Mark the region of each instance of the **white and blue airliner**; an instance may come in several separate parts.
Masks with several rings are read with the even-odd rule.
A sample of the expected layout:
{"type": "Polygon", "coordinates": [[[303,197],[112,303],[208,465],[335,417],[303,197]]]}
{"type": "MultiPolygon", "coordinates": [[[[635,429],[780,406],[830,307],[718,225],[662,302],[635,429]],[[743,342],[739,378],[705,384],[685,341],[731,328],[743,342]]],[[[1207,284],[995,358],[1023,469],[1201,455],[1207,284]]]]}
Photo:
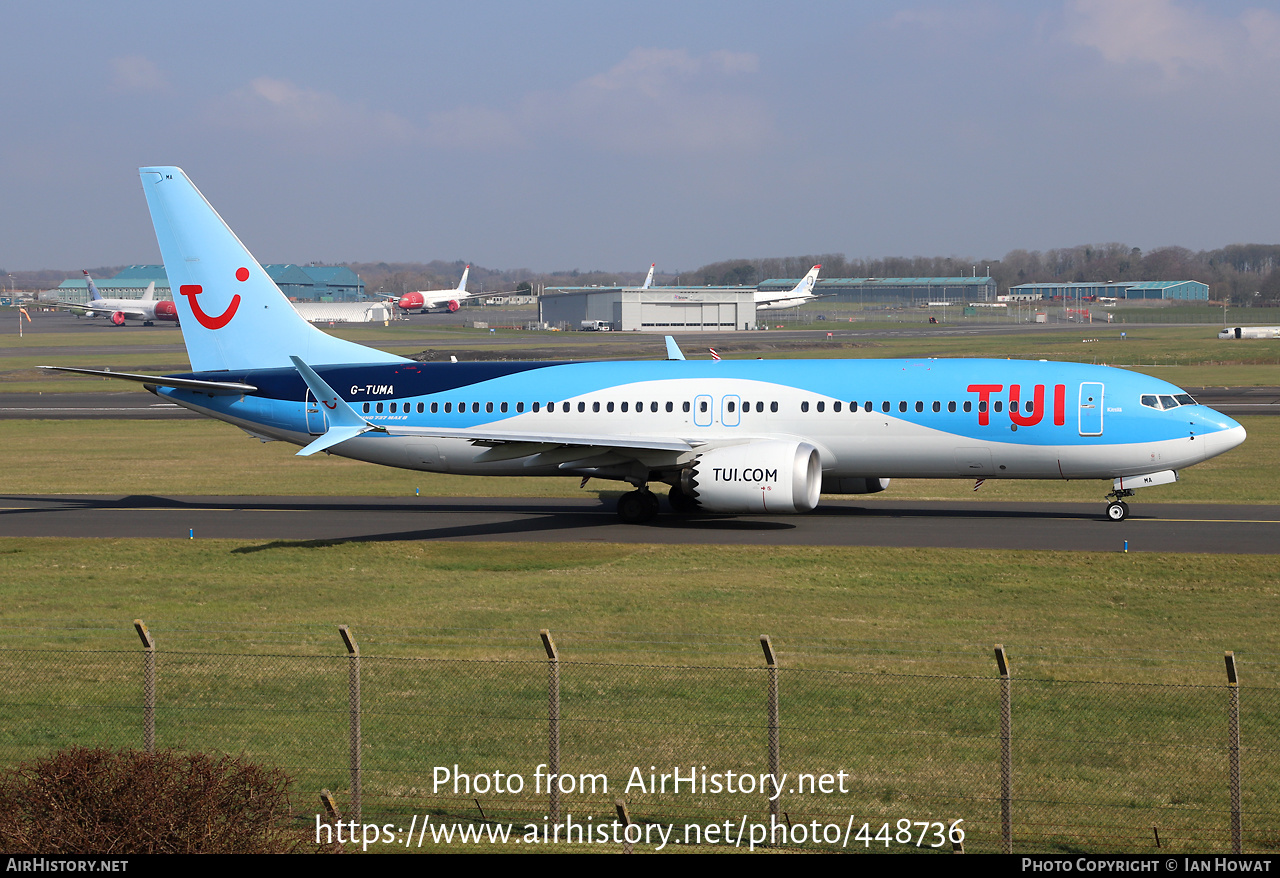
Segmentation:
{"type": "Polygon", "coordinates": [[[822,493],[879,493],[895,478],[1111,479],[1106,517],[1123,521],[1134,489],[1175,482],[1180,470],[1223,453],[1245,441],[1245,428],[1165,381],[1122,369],[1060,362],[974,359],[688,361],[669,338],[666,360],[618,362],[417,362],[327,335],[304,320],[179,167],[149,167],[140,173],[193,371],[170,377],[70,369],[140,382],[155,394],[199,413],[238,426],[257,438],[303,445],[298,454],[326,453],[406,469],[474,475],[573,476],[623,481],[635,488],[620,498],[617,513],[629,523],[653,519],[661,507],[649,484],[669,484],[669,503],[677,512],[796,513],[815,509],[822,493]]]}

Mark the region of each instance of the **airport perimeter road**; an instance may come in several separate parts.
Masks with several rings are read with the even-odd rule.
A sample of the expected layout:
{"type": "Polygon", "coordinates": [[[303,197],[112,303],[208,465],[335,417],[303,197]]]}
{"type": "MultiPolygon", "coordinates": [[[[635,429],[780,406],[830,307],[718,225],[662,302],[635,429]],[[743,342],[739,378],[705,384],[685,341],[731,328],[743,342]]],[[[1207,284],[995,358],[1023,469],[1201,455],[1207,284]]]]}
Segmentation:
{"type": "Polygon", "coordinates": [[[1131,518],[1121,524],[1103,520],[1103,504],[941,502],[827,502],[813,514],[794,516],[663,516],[648,525],[622,525],[609,504],[595,500],[279,497],[0,496],[0,537],[113,538],[149,537],[186,539],[191,529],[196,537],[281,542],[431,540],[530,541],[592,541],[634,543],[859,546],[1121,551],[1127,539],[1130,552],[1181,552],[1241,554],[1280,554],[1280,507],[1135,503],[1131,518]]]}

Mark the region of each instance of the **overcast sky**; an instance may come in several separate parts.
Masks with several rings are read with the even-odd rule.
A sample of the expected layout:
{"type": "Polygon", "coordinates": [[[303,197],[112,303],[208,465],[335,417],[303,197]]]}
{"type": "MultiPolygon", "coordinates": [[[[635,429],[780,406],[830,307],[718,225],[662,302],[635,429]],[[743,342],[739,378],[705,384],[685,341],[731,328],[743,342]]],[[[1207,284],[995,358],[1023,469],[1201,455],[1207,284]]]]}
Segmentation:
{"type": "Polygon", "coordinates": [[[136,168],[157,163],[181,166],[261,262],[466,260],[495,268],[679,270],[726,258],[840,252],[855,257],[949,255],[998,258],[1008,251],[1119,241],[1146,249],[1169,244],[1204,250],[1238,242],[1280,243],[1280,4],[1226,0],[956,0],[952,2],[488,2],[367,2],[5,3],[0,91],[0,267],[22,270],[160,261],[136,168]]]}

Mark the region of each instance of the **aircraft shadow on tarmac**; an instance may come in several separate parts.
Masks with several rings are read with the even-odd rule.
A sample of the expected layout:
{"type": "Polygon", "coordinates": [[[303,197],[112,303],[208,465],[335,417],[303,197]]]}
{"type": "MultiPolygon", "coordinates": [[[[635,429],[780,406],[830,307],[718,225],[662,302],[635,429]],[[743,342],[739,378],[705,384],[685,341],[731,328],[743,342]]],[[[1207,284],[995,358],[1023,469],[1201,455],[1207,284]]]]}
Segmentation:
{"type": "Polygon", "coordinates": [[[314,515],[314,536],[303,536],[310,527],[300,527],[294,516],[283,529],[299,535],[295,538],[278,537],[260,545],[236,547],[234,553],[249,553],[284,548],[320,548],[342,544],[407,541],[531,539],[608,541],[751,542],[751,535],[793,533],[799,541],[829,542],[831,527],[841,521],[877,523],[881,529],[891,521],[938,522],[948,530],[966,524],[986,530],[1001,522],[1024,527],[1037,522],[1098,521],[1100,517],[1087,508],[1054,508],[1054,504],[977,505],[968,503],[872,504],[829,501],[808,515],[787,517],[665,514],[644,525],[621,524],[608,501],[536,498],[516,500],[433,498],[184,497],[136,495],[122,497],[61,495],[44,497],[0,495],[12,505],[0,514],[24,519],[63,512],[142,513],[215,513],[214,520],[196,521],[195,527],[207,537],[244,539],[243,527],[221,527],[232,521],[219,513],[314,515]]]}
{"type": "MultiPolygon", "coordinates": [[[[316,512],[524,514],[569,515],[599,526],[600,515],[613,515],[613,504],[606,498],[596,506],[589,499],[534,498],[508,501],[490,498],[461,501],[454,498],[417,497],[410,500],[320,499],[281,497],[247,497],[130,495],[125,497],[53,495],[43,499],[46,504],[0,510],[0,514],[37,513],[69,508],[110,510],[147,509],[316,512]]],[[[899,517],[972,519],[987,518],[1080,520],[1099,519],[1095,511],[1053,508],[1055,504],[1004,506],[998,507],[966,503],[935,503],[912,507],[900,505],[858,505],[829,501],[802,516],[788,516],[788,522],[753,516],[699,513],[691,514],[665,513],[642,527],[702,527],[740,529],[788,529],[807,518],[842,517],[895,518],[899,517]]],[[[0,495],[0,501],[31,502],[33,495],[0,495]]]]}

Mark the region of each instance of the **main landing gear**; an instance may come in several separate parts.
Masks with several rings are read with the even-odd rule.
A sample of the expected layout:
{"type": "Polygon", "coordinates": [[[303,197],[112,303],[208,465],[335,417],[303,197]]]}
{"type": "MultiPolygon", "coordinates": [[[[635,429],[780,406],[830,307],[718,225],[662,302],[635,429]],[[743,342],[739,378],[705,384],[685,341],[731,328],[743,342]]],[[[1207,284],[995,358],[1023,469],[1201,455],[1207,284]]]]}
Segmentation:
{"type": "Polygon", "coordinates": [[[1135,491],[1128,489],[1119,489],[1107,495],[1109,502],[1106,509],[1106,515],[1109,520],[1114,521],[1124,521],[1129,515],[1129,505],[1121,498],[1132,496],[1135,491]]]}
{"type": "Polygon", "coordinates": [[[636,524],[650,521],[657,517],[659,510],[659,502],[656,496],[646,487],[626,493],[618,499],[617,512],[623,522],[629,524],[636,524]]]}

